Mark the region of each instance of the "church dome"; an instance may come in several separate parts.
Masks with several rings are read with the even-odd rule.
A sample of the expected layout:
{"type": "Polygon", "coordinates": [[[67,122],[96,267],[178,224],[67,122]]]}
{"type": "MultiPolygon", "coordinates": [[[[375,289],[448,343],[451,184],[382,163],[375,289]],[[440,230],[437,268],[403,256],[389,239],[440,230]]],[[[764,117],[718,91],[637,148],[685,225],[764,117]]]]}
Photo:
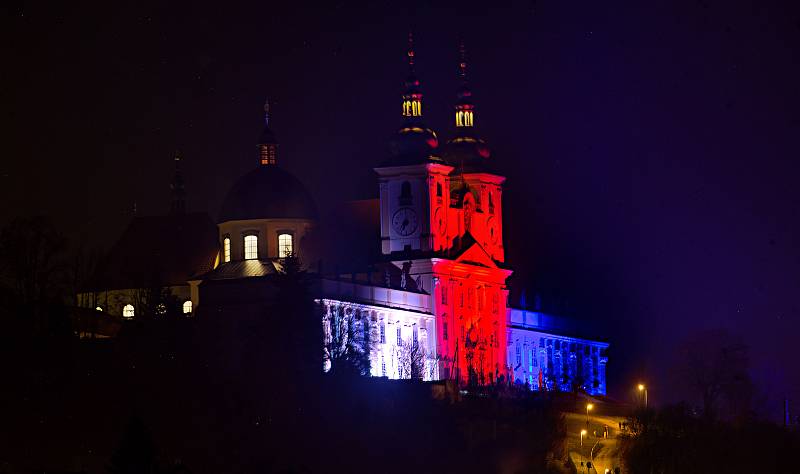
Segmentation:
{"type": "Polygon", "coordinates": [[[316,206],[308,191],[298,179],[290,173],[275,165],[257,167],[239,178],[230,189],[223,202],[219,218],[219,223],[235,220],[269,219],[274,218],[303,219],[315,220],[317,216],[316,206]]]}
{"type": "Polygon", "coordinates": [[[392,157],[391,161],[396,163],[415,162],[422,162],[434,159],[433,155],[438,146],[438,139],[434,131],[426,127],[420,123],[407,123],[394,134],[389,141],[390,153],[392,157]]]}

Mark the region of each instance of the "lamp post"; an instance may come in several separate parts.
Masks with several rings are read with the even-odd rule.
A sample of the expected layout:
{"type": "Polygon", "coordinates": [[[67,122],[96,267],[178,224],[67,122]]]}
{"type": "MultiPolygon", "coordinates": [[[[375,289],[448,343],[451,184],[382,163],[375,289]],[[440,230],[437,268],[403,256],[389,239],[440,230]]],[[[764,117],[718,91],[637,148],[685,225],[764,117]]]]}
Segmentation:
{"type": "Polygon", "coordinates": [[[589,411],[593,409],[593,405],[592,403],[588,403],[587,405],[586,403],[586,420],[587,430],[589,426],[589,411]]]}
{"type": "Polygon", "coordinates": [[[586,434],[587,434],[587,429],[586,431],[585,429],[580,431],[580,445],[582,448],[583,444],[583,439],[586,434]]]}
{"type": "Polygon", "coordinates": [[[644,403],[645,409],[648,405],[648,402],[647,387],[643,384],[639,383],[641,384],[638,384],[638,389],[641,394],[643,392],[644,399],[644,403]]]}

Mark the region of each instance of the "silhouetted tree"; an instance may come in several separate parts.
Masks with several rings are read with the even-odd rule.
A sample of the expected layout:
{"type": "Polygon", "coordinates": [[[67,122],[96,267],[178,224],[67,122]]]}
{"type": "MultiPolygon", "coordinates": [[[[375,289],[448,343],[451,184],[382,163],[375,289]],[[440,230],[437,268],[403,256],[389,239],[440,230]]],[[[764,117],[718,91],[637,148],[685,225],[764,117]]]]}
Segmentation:
{"type": "Polygon", "coordinates": [[[719,402],[724,399],[731,408],[735,407],[740,415],[742,410],[747,411],[747,401],[741,397],[752,392],[752,385],[748,371],[749,365],[747,346],[737,338],[725,331],[709,331],[697,335],[686,342],[681,348],[676,369],[679,377],[695,395],[699,396],[702,403],[704,417],[710,420],[716,419],[719,413],[719,402]]]}
{"type": "Polygon", "coordinates": [[[67,266],[64,261],[66,246],[66,240],[50,221],[41,217],[17,218],[0,230],[0,285],[6,300],[3,304],[5,312],[17,323],[36,334],[48,334],[68,332],[67,319],[63,312],[53,308],[64,304],[62,299],[67,275],[67,266]]]}

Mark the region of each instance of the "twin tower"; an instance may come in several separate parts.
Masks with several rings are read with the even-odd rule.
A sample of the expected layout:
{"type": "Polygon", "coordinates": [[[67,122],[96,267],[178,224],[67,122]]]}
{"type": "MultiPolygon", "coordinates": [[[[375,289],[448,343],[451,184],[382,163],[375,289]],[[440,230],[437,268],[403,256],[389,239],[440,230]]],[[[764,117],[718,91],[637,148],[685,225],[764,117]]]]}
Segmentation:
{"type": "Polygon", "coordinates": [[[409,73],[402,98],[403,125],[390,140],[390,157],[375,170],[379,177],[381,248],[384,258],[400,268],[415,284],[416,290],[430,295],[430,312],[435,318],[435,351],[439,356],[438,377],[489,383],[500,375],[507,376],[506,280],[512,272],[504,263],[502,212],[502,186],[506,178],[489,170],[489,149],[474,130],[475,112],[467,77],[467,66],[462,45],[459,73],[461,79],[455,109],[456,134],[440,148],[436,134],[424,124],[422,94],[414,66],[415,53],[410,36],[408,55],[409,73]]]}
{"type": "Polygon", "coordinates": [[[435,132],[425,126],[423,119],[423,96],[418,78],[415,73],[415,53],[412,36],[409,34],[408,61],[409,74],[405,81],[405,88],[402,98],[402,107],[403,125],[391,141],[390,151],[395,162],[416,161],[430,157],[435,161],[437,158],[458,166],[476,166],[489,157],[490,152],[484,141],[479,138],[474,128],[475,118],[474,104],[472,100],[472,93],[468,83],[466,55],[463,42],[460,47],[459,75],[460,83],[457,93],[457,101],[455,105],[455,123],[457,131],[455,137],[451,140],[439,151],[439,143],[435,132]]]}

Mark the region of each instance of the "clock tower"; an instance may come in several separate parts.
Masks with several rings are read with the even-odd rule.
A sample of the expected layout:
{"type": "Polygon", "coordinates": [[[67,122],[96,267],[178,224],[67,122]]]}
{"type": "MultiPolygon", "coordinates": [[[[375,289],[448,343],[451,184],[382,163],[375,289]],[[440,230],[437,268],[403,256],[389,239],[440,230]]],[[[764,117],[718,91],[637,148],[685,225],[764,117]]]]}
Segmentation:
{"type": "Polygon", "coordinates": [[[445,249],[448,218],[450,174],[454,168],[437,155],[438,139],[435,133],[424,125],[423,118],[423,97],[419,79],[415,75],[413,37],[409,34],[408,59],[409,74],[405,81],[405,88],[402,98],[402,125],[390,141],[390,159],[375,169],[379,177],[382,254],[389,254],[414,251],[425,252],[445,249]]]}
{"type": "Polygon", "coordinates": [[[390,142],[390,159],[375,170],[379,178],[382,253],[406,275],[402,281],[415,280],[414,290],[429,295],[431,311],[435,316],[436,344],[439,377],[483,384],[507,376],[506,280],[512,273],[504,264],[504,250],[502,240],[502,186],[506,178],[488,171],[489,148],[475,131],[475,115],[471,91],[467,84],[465,52],[462,45],[459,66],[459,83],[455,113],[456,132],[440,153],[436,134],[424,125],[422,119],[422,94],[414,70],[414,48],[409,37],[409,76],[406,80],[402,106],[403,124],[390,142]]]}

